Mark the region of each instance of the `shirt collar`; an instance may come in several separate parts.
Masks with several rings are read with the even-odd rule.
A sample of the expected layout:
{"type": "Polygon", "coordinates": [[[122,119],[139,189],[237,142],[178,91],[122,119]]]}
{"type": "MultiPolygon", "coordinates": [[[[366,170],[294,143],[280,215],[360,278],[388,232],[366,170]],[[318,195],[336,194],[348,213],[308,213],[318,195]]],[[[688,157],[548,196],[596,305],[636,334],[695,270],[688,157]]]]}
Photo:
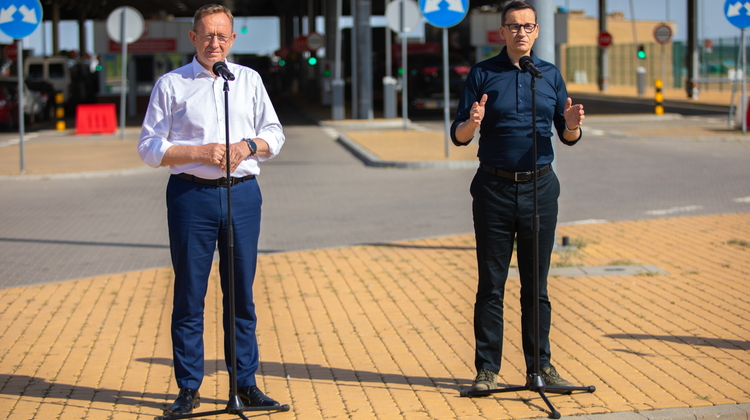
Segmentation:
{"type": "MultiPolygon", "coordinates": [[[[503,47],[500,53],[496,56],[501,63],[514,67],[515,67],[511,62],[508,55],[507,51],[507,47],[503,47]]],[[[532,62],[538,67],[540,63],[540,59],[537,57],[532,49],[530,56],[532,58],[532,62]]]]}
{"type": "Polygon", "coordinates": [[[209,76],[213,77],[210,71],[204,68],[197,59],[197,55],[195,55],[192,61],[191,66],[193,73],[193,78],[204,77],[209,76]],[[201,73],[206,73],[204,74],[201,73]]]}
{"type": "MultiPolygon", "coordinates": [[[[197,55],[194,55],[191,65],[193,73],[193,78],[197,78],[201,76],[206,77],[214,77],[211,71],[204,68],[197,59],[197,55]]],[[[232,63],[225,59],[224,61],[227,65],[229,67],[232,63]]]]}

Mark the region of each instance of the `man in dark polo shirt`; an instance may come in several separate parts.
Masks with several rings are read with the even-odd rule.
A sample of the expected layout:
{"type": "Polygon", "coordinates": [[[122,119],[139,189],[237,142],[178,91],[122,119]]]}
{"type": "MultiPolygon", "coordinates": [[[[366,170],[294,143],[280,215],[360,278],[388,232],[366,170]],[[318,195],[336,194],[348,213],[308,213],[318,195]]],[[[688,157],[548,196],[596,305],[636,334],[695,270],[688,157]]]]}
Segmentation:
{"type": "Polygon", "coordinates": [[[531,223],[534,212],[533,201],[532,105],[531,74],[519,68],[520,57],[529,56],[543,76],[536,83],[538,200],[540,224],[539,237],[540,374],[546,385],[563,387],[574,385],[558,375],[551,361],[549,334],[551,321],[551,307],[547,291],[547,278],[554,241],[558,210],[559,182],[551,166],[553,158],[552,136],[555,129],[563,144],[574,145],[582,136],[583,105],[573,105],[559,71],[553,64],[540,60],[531,50],[539,31],[535,9],[524,1],[514,1],[504,8],[499,32],[506,45],[500,54],[475,65],[468,76],[460,99],[456,118],[451,128],[451,140],[459,146],[468,144],[473,138],[475,129],[480,128],[478,156],[481,163],[471,185],[478,266],[478,287],[475,306],[474,324],[476,344],[475,363],[477,374],[472,386],[473,391],[496,389],[502,356],[504,291],[515,238],[517,242],[517,257],[521,281],[522,339],[527,373],[534,373],[534,354],[533,233],[531,223]]]}

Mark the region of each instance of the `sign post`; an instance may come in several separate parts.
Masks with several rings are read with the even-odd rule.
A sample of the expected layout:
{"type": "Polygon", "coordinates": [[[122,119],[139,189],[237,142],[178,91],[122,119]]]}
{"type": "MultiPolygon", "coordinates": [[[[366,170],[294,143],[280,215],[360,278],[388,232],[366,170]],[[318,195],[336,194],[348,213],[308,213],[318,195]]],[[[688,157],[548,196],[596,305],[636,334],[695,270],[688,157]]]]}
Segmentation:
{"type": "Polygon", "coordinates": [[[663,23],[656,26],[654,30],[654,37],[657,42],[661,45],[661,78],[662,82],[666,82],[666,60],[665,45],[671,41],[672,35],[672,31],[670,27],[663,23]]]}
{"type": "Polygon", "coordinates": [[[122,44],[121,59],[122,63],[120,113],[121,133],[120,138],[124,139],[125,122],[126,116],[125,111],[127,83],[127,45],[138,40],[144,31],[144,21],[142,15],[134,8],[127,6],[121,6],[112,11],[108,17],[107,22],[107,31],[110,38],[114,41],[122,44]]]}
{"type": "MultiPolygon", "coordinates": [[[[408,77],[407,64],[407,60],[406,34],[413,31],[421,21],[421,15],[418,5],[412,0],[393,0],[386,8],[386,18],[390,29],[398,33],[402,43],[401,47],[402,53],[402,67],[403,71],[402,78],[402,106],[403,130],[408,130],[408,96],[407,81],[408,77]]],[[[384,90],[385,111],[385,115],[395,115],[395,106],[392,102],[396,99],[395,92],[395,84],[389,79],[384,79],[384,90]],[[388,111],[389,106],[393,106],[393,112],[388,111]],[[394,99],[385,99],[392,95],[394,99]],[[389,94],[390,89],[394,92],[389,94]]],[[[392,52],[388,51],[385,53],[389,54],[392,52]]]]}
{"type": "Polygon", "coordinates": [[[448,33],[447,29],[456,25],[464,19],[468,11],[469,5],[469,0],[420,0],[419,2],[422,13],[429,23],[436,27],[443,28],[442,40],[443,46],[444,111],[445,133],[445,155],[447,159],[450,154],[450,119],[449,115],[450,109],[449,75],[450,75],[448,46],[448,33]]]}
{"type": "Polygon", "coordinates": [[[742,68],[741,74],[742,80],[741,114],[742,126],[742,130],[743,134],[747,132],[747,98],[746,71],[747,59],[746,55],[745,28],[750,27],[750,4],[739,2],[735,0],[726,0],[724,7],[724,12],[726,17],[731,24],[741,29],[740,45],[742,68]]]}
{"type": "MultiPolygon", "coordinates": [[[[38,27],[40,22],[42,21],[43,13],[39,0],[0,0],[0,31],[10,37],[15,39],[16,45],[18,84],[19,109],[18,113],[19,123],[20,170],[21,174],[25,172],[24,144],[24,94],[23,53],[22,39],[33,33],[38,27]]],[[[6,54],[10,60],[12,49],[6,49],[6,54]]]]}

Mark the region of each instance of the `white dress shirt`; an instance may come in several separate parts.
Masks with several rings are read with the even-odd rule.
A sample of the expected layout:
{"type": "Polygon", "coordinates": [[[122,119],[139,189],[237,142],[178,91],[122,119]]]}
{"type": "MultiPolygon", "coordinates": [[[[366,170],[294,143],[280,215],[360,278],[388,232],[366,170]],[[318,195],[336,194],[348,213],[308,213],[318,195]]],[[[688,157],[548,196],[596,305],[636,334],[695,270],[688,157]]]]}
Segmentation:
{"type": "MultiPolygon", "coordinates": [[[[212,143],[226,144],[224,89],[224,78],[215,77],[194,58],[192,62],[160,77],[154,87],[143,123],[138,149],[141,159],[148,165],[155,168],[161,166],[163,157],[167,149],[174,145],[186,145],[197,146],[212,143]]],[[[236,143],[245,138],[261,138],[268,143],[271,155],[265,157],[255,156],[244,159],[232,174],[232,178],[260,174],[259,162],[277,155],[284,143],[285,139],[281,125],[258,73],[250,68],[227,62],[228,69],[235,75],[235,81],[229,81],[229,129],[230,143],[236,143]]],[[[217,179],[227,175],[219,166],[194,162],[169,166],[171,174],[185,173],[207,179],[217,179]]]]}

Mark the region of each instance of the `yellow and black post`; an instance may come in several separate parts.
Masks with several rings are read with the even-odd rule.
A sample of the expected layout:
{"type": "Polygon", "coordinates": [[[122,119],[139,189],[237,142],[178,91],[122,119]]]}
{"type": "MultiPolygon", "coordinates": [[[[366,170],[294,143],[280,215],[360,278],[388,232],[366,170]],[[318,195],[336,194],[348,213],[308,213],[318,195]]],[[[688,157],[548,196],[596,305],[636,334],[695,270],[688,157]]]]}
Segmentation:
{"type": "Polygon", "coordinates": [[[664,97],[662,91],[663,84],[661,79],[655,79],[655,115],[664,115],[664,110],[663,103],[664,97]]]}
{"type": "Polygon", "coordinates": [[[55,94],[55,105],[56,127],[56,131],[62,131],[66,129],[66,124],[64,119],[65,115],[64,104],[64,95],[61,91],[55,94]]]}

